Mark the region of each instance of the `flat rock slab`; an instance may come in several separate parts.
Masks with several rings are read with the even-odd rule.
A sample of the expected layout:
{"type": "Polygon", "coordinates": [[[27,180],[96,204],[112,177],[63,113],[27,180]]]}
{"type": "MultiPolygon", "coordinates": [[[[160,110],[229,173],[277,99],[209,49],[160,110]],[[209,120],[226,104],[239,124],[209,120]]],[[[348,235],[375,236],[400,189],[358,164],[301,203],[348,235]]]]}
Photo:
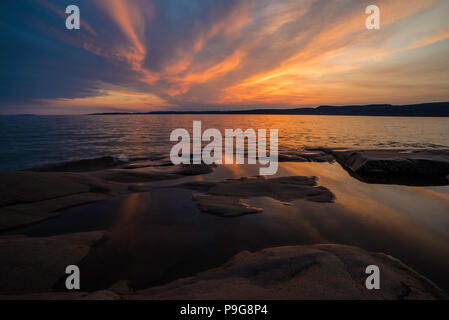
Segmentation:
{"type": "Polygon", "coordinates": [[[16,228],[40,222],[47,219],[59,216],[61,209],[83,204],[110,199],[111,199],[111,196],[99,193],[81,193],[58,198],[25,204],[16,205],[0,208],[0,231],[10,230],[16,228]]]}
{"type": "Polygon", "coordinates": [[[27,203],[51,199],[76,193],[89,192],[90,188],[88,185],[75,181],[68,176],[60,173],[43,173],[22,171],[20,172],[4,172],[0,173],[0,196],[0,206],[4,206],[22,203],[27,203]]]}
{"type": "Polygon", "coordinates": [[[210,173],[214,171],[216,166],[212,165],[198,164],[200,165],[170,166],[157,166],[139,167],[135,169],[113,169],[95,173],[95,176],[103,180],[121,183],[140,183],[157,181],[177,179],[187,176],[201,175],[210,173]]]}
{"type": "Polygon", "coordinates": [[[244,214],[248,214],[261,212],[263,208],[254,208],[245,203],[242,199],[254,197],[269,197],[284,202],[290,202],[299,199],[303,199],[316,202],[333,202],[335,198],[331,191],[326,188],[321,186],[317,186],[317,177],[309,177],[295,176],[291,177],[284,177],[269,179],[262,177],[256,177],[236,179],[231,179],[216,183],[212,182],[195,182],[182,184],[175,187],[186,188],[203,192],[203,195],[195,193],[192,197],[202,211],[222,216],[240,216],[244,214]]]}
{"type": "Polygon", "coordinates": [[[390,300],[405,299],[448,299],[447,295],[431,282],[397,260],[385,254],[371,253],[356,247],[337,245],[315,245],[313,246],[296,246],[271,248],[252,253],[246,251],[237,255],[221,267],[204,272],[192,277],[178,280],[166,285],[138,291],[136,295],[127,295],[127,299],[218,299],[222,300],[235,299],[249,300],[256,299],[386,299],[390,300]],[[380,268],[381,276],[381,290],[367,290],[365,284],[366,276],[365,271],[368,265],[376,265],[380,268]]]}
{"type": "Polygon", "coordinates": [[[171,168],[167,168],[167,170],[154,169],[152,166],[148,168],[128,169],[116,169],[106,170],[101,172],[95,173],[95,176],[106,181],[118,183],[140,183],[158,181],[176,179],[181,177],[173,173],[171,168]]]}
{"type": "Polygon", "coordinates": [[[0,223],[0,231],[3,231],[39,222],[59,215],[59,210],[77,205],[109,199],[115,194],[128,192],[127,188],[102,181],[94,177],[82,174],[68,173],[55,173],[23,171],[16,172],[4,172],[0,173],[0,223]]]}
{"type": "Polygon", "coordinates": [[[107,233],[104,231],[97,231],[93,232],[80,233],[42,238],[37,238],[17,236],[13,237],[0,237],[0,294],[16,294],[46,292],[51,291],[56,282],[65,276],[65,270],[68,265],[77,264],[87,255],[91,247],[99,243],[106,237],[107,233]]]}
{"type": "Polygon", "coordinates": [[[352,175],[362,181],[372,183],[386,183],[422,186],[431,185],[448,185],[449,181],[446,176],[449,174],[449,150],[347,150],[345,151],[330,151],[335,157],[338,162],[352,175]]]}
{"type": "Polygon", "coordinates": [[[198,207],[201,211],[210,213],[224,217],[236,217],[249,214],[254,214],[262,212],[264,209],[253,207],[246,203],[238,197],[220,196],[204,194],[193,194],[192,198],[196,203],[198,207]]]}
{"type": "Polygon", "coordinates": [[[0,172],[0,232],[36,223],[46,219],[56,217],[62,209],[92,202],[106,200],[117,195],[132,192],[140,192],[135,184],[163,180],[178,179],[188,176],[205,174],[213,172],[216,166],[203,164],[197,165],[168,166],[155,161],[151,167],[135,169],[110,169],[91,172],[80,172],[102,168],[109,163],[111,166],[122,163],[114,158],[105,157],[105,158],[86,160],[43,168],[39,172],[33,171],[0,172]],[[52,169],[59,172],[46,172],[52,169]],[[64,172],[66,171],[81,171],[79,172],[64,172]]]}

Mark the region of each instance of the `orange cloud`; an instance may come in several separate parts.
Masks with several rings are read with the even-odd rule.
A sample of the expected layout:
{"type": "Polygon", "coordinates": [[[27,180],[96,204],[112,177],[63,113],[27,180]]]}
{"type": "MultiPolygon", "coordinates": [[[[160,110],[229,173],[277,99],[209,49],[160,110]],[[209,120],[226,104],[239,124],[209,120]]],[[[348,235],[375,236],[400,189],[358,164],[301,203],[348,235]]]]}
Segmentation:
{"type": "Polygon", "coordinates": [[[207,81],[224,75],[238,68],[241,61],[245,54],[244,52],[238,50],[231,55],[227,57],[222,61],[203,71],[199,72],[193,72],[189,73],[182,77],[177,77],[170,79],[176,82],[178,89],[168,92],[174,94],[180,94],[186,92],[191,85],[201,83],[207,82],[207,81]]]}
{"type": "Polygon", "coordinates": [[[430,45],[437,42],[448,39],[449,37],[449,26],[441,30],[436,34],[432,34],[422,39],[415,41],[409,48],[409,49],[413,49],[425,46],[430,45]]]}
{"type": "MultiPolygon", "coordinates": [[[[353,91],[361,89],[350,82],[326,81],[327,77],[350,71],[356,72],[368,65],[383,61],[386,57],[447,38],[447,29],[440,33],[420,40],[413,45],[402,48],[389,48],[385,43],[385,32],[395,32],[388,27],[397,22],[438,5],[441,1],[422,1],[414,0],[409,2],[385,1],[379,3],[382,15],[382,28],[389,31],[369,32],[364,27],[364,20],[366,16],[358,10],[348,15],[344,15],[332,23],[329,23],[295,54],[285,60],[277,67],[267,72],[255,74],[223,90],[222,102],[233,104],[249,102],[258,104],[263,103],[289,105],[311,105],[331,103],[354,103],[354,96],[361,101],[360,94],[353,91]]],[[[378,90],[379,94],[385,93],[378,90]]]]}
{"type": "Polygon", "coordinates": [[[231,39],[235,37],[250,21],[251,10],[252,6],[250,2],[242,2],[224,15],[218,12],[212,25],[207,25],[199,27],[196,38],[193,40],[193,44],[187,48],[179,48],[174,60],[165,66],[162,71],[157,74],[159,78],[173,83],[174,88],[160,89],[170,95],[178,95],[186,92],[192,85],[205,82],[222,76],[236,69],[245,55],[244,51],[238,48],[230,55],[219,61],[213,61],[212,66],[204,68],[200,64],[208,64],[209,61],[194,63],[195,56],[203,49],[207,42],[217,36],[222,35],[226,38],[231,39]]]}
{"type": "Polygon", "coordinates": [[[132,2],[121,0],[107,1],[97,0],[97,5],[102,8],[115,21],[129,41],[132,46],[131,47],[127,47],[122,44],[117,49],[119,58],[121,55],[129,62],[133,70],[139,72],[141,76],[140,80],[146,83],[152,84],[158,80],[157,76],[147,70],[143,66],[143,62],[148,52],[147,47],[142,39],[144,38],[145,30],[145,21],[151,18],[152,13],[151,2],[146,2],[144,7],[134,5],[132,2]]]}
{"type": "MultiPolygon", "coordinates": [[[[126,41],[117,41],[84,35],[72,39],[61,33],[61,38],[99,56],[118,62],[135,78],[132,83],[141,82],[135,91],[145,90],[152,93],[141,93],[145,103],[139,103],[133,95],[98,89],[96,97],[55,101],[62,104],[74,103],[80,106],[107,104],[116,107],[122,102],[125,108],[132,105],[144,108],[159,105],[205,104],[218,105],[254,105],[287,106],[329,104],[392,102],[403,103],[431,100],[449,99],[449,81],[443,73],[449,67],[443,57],[449,53],[449,45],[443,41],[449,37],[449,24],[441,12],[449,13],[449,7],[444,0],[416,0],[402,1],[378,0],[377,4],[381,10],[381,31],[365,29],[365,5],[372,4],[367,0],[322,2],[315,0],[283,0],[279,1],[257,0],[237,1],[222,11],[212,8],[205,18],[195,18],[182,25],[192,29],[187,39],[169,38],[176,30],[167,35],[166,43],[161,44],[147,35],[165,31],[156,24],[150,25],[158,17],[157,4],[150,1],[95,0],[96,4],[118,28],[126,41]],[[410,76],[410,65],[419,66],[421,73],[410,76]],[[152,58],[159,45],[167,45],[157,54],[165,56],[152,58]],[[439,46],[427,51],[417,50],[440,42],[439,46]],[[151,67],[149,61],[157,61],[157,66],[151,67]],[[132,103],[125,103],[128,98],[132,103]]],[[[169,20],[170,27],[177,22],[169,20]]]]}
{"type": "Polygon", "coordinates": [[[53,99],[45,99],[40,101],[50,106],[61,107],[82,107],[86,108],[95,107],[106,108],[123,109],[142,110],[146,109],[151,110],[157,110],[164,106],[169,106],[171,105],[154,94],[134,92],[102,89],[97,91],[95,96],[90,97],[66,99],[67,98],[53,99]]]}

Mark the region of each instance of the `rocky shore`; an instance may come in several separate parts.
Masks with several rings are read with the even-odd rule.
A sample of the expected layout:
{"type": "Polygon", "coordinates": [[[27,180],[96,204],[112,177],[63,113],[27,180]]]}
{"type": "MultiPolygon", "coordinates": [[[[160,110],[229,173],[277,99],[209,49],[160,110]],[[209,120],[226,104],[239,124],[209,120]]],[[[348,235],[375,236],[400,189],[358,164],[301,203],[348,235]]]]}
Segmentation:
{"type": "Polygon", "coordinates": [[[214,166],[201,165],[175,166],[160,160],[150,160],[133,165],[107,157],[99,159],[85,160],[52,166],[43,167],[26,171],[6,172],[0,172],[0,222],[0,232],[9,230],[40,222],[47,219],[57,217],[63,209],[93,202],[111,199],[119,195],[142,191],[137,187],[142,183],[178,179],[184,177],[205,174],[213,172],[214,166]]]}
{"type": "MultiPolygon", "coordinates": [[[[243,251],[225,265],[159,286],[137,291],[126,279],[109,288],[93,292],[55,292],[55,285],[61,281],[65,266],[79,263],[93,250],[108,240],[108,232],[99,230],[48,237],[33,237],[6,235],[0,235],[0,278],[1,299],[227,299],[231,297],[237,299],[447,299],[447,295],[434,284],[397,260],[384,254],[368,252],[360,248],[332,244],[328,245],[277,247],[254,252],[243,251]],[[365,275],[363,266],[378,265],[382,271],[382,290],[368,291],[364,286],[365,275]]],[[[319,205],[333,203],[336,198],[332,190],[318,184],[320,177],[292,176],[266,178],[258,176],[216,181],[203,180],[201,176],[216,171],[216,166],[198,165],[174,166],[164,158],[146,159],[132,162],[106,157],[16,172],[0,172],[0,232],[5,232],[58,217],[64,209],[89,203],[114,199],[119,196],[139,192],[152,192],[152,183],[174,181],[169,187],[191,192],[191,200],[200,211],[220,217],[235,218],[250,214],[263,214],[265,207],[248,203],[249,198],[269,198],[287,205],[300,199],[319,205]],[[177,179],[195,176],[199,179],[177,182],[177,179]]],[[[449,185],[449,150],[339,150],[317,149],[279,157],[282,162],[338,162],[352,177],[367,183],[418,186],[434,186],[449,185]]]]}
{"type": "Polygon", "coordinates": [[[247,251],[242,252],[234,257],[226,264],[218,268],[202,273],[190,278],[182,279],[166,285],[139,291],[134,295],[128,295],[124,298],[141,299],[227,299],[281,299],[378,299],[394,300],[415,299],[448,299],[447,295],[434,284],[411,269],[396,259],[381,253],[371,253],[356,247],[329,244],[323,245],[283,247],[271,248],[252,253],[247,251]],[[365,268],[369,265],[377,265],[382,271],[381,290],[367,290],[365,283],[366,277],[365,268]]]}
{"type": "MultiPolygon", "coordinates": [[[[0,172],[1,183],[0,188],[0,232],[35,223],[50,218],[56,217],[62,209],[91,202],[106,200],[121,194],[148,190],[141,183],[168,180],[173,180],[188,176],[207,174],[214,171],[215,166],[201,165],[174,166],[165,158],[146,159],[132,163],[110,157],[90,159],[16,172],[0,172]]],[[[331,162],[336,161],[355,178],[367,183],[408,185],[413,186],[430,186],[449,185],[449,150],[342,150],[314,149],[306,152],[281,155],[279,160],[287,162],[331,162]]],[[[183,186],[187,188],[204,190],[192,198],[206,211],[228,216],[260,212],[259,208],[249,208],[242,199],[246,196],[271,196],[282,201],[292,199],[305,198],[309,200],[329,202],[333,200],[333,194],[324,187],[316,186],[316,181],[309,180],[310,184],[300,176],[278,180],[258,178],[254,179],[227,181],[213,185],[197,183],[183,186]],[[223,202],[223,207],[215,205],[223,202]],[[222,196],[227,196],[224,202],[222,196]]]]}

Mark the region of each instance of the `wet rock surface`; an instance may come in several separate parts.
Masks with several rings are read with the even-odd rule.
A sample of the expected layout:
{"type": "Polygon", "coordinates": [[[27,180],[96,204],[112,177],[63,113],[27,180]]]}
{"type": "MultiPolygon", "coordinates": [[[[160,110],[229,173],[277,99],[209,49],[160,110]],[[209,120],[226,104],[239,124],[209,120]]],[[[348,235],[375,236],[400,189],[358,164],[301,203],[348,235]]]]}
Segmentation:
{"type": "Polygon", "coordinates": [[[221,196],[204,194],[193,194],[192,198],[197,204],[197,205],[201,211],[206,212],[224,217],[236,217],[248,214],[254,214],[262,212],[264,209],[253,207],[246,203],[238,197],[221,196]]]}
{"type": "MultiPolygon", "coordinates": [[[[95,232],[44,238],[0,237],[0,274],[9,275],[1,279],[0,288],[7,288],[0,299],[21,298],[30,299],[223,299],[234,297],[244,299],[432,299],[448,298],[444,293],[430,282],[395,259],[385,255],[369,253],[358,248],[333,245],[279,248],[273,248],[252,253],[244,251],[222,267],[202,273],[190,278],[178,280],[163,286],[136,292],[128,281],[122,281],[104,290],[82,293],[50,292],[61,279],[60,265],[75,264],[84,258],[89,250],[104,238],[95,232]],[[366,276],[363,267],[368,263],[377,265],[387,272],[380,291],[367,291],[363,284],[366,276]],[[30,284],[25,281],[36,273],[45,275],[30,284]],[[217,293],[216,287],[224,288],[222,292],[217,293]]],[[[169,180],[210,173],[216,167],[203,165],[185,166],[174,166],[167,164],[165,160],[149,160],[145,163],[121,165],[117,168],[88,172],[33,172],[29,171],[1,173],[0,198],[0,231],[18,227],[58,216],[61,209],[81,204],[109,199],[124,193],[152,191],[152,185],[142,183],[163,180],[169,180]]],[[[330,190],[317,185],[317,178],[296,176],[269,179],[258,177],[233,179],[216,182],[192,182],[173,186],[196,191],[191,197],[200,210],[222,217],[236,217],[244,215],[261,213],[264,209],[252,206],[249,197],[267,197],[286,203],[299,199],[316,202],[333,202],[335,197],[330,190]]],[[[448,179],[449,175],[445,168],[448,153],[443,151],[417,151],[385,150],[371,151],[325,150],[328,159],[336,159],[351,175],[364,182],[418,185],[435,185],[437,179],[448,179]],[[415,173],[404,174],[410,165],[419,167],[415,173]]],[[[109,283],[91,290],[108,287],[109,283]]],[[[295,162],[300,160],[291,157],[289,161],[295,162]]]]}
{"type": "Polygon", "coordinates": [[[89,159],[87,162],[77,162],[70,165],[62,164],[51,169],[59,172],[40,172],[30,171],[0,172],[0,226],[0,232],[39,222],[51,218],[57,217],[62,209],[93,202],[107,200],[119,195],[139,191],[135,184],[147,182],[178,179],[184,177],[212,173],[216,166],[201,165],[169,166],[164,165],[164,160],[154,160],[150,167],[131,169],[112,169],[87,172],[61,172],[70,169],[91,167],[97,165],[95,160],[92,165],[89,159]]]}
{"type": "Polygon", "coordinates": [[[204,194],[194,194],[193,199],[202,211],[222,216],[240,216],[244,214],[248,214],[261,212],[263,208],[254,208],[245,203],[242,199],[254,197],[269,197],[284,202],[290,202],[299,199],[303,199],[316,202],[333,202],[335,198],[331,191],[324,187],[317,185],[317,177],[303,177],[299,176],[274,178],[268,179],[260,176],[248,178],[231,179],[216,183],[208,182],[195,182],[178,185],[177,187],[186,188],[204,192],[204,194]]]}
{"type": "Polygon", "coordinates": [[[446,178],[449,173],[449,150],[347,150],[345,151],[329,151],[344,168],[354,177],[362,181],[369,183],[394,184],[417,186],[449,185],[449,180],[446,178]]]}
{"type": "Polygon", "coordinates": [[[95,178],[95,177],[72,173],[46,173],[38,172],[20,171],[18,172],[4,172],[0,173],[0,178],[1,182],[0,187],[0,231],[3,231],[39,222],[46,219],[58,216],[61,209],[87,203],[109,199],[114,195],[126,191],[126,187],[110,184],[95,178]]]}
{"type": "Polygon", "coordinates": [[[0,178],[1,182],[0,187],[0,232],[35,223],[58,216],[61,210],[70,207],[88,203],[110,199],[115,195],[128,192],[126,186],[110,183],[102,180],[92,175],[87,175],[79,173],[67,173],[19,171],[17,172],[0,172],[0,178]]]}
{"type": "Polygon", "coordinates": [[[187,176],[192,176],[206,174],[213,172],[215,170],[215,166],[211,165],[199,164],[198,165],[194,164],[195,165],[173,166],[161,166],[157,165],[149,167],[139,167],[135,169],[112,169],[96,173],[95,175],[103,180],[120,183],[138,183],[178,179],[187,176]]]}

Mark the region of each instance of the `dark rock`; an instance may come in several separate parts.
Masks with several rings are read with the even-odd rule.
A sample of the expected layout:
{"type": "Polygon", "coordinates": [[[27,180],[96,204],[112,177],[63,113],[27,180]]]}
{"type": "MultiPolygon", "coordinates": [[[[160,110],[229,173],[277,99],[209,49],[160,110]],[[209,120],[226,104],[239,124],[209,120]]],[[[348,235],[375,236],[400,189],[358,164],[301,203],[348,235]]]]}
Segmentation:
{"type": "Polygon", "coordinates": [[[448,185],[449,181],[446,177],[449,173],[449,150],[349,150],[347,151],[331,151],[337,161],[352,175],[359,180],[370,183],[395,184],[417,186],[448,185]]]}
{"type": "Polygon", "coordinates": [[[190,176],[206,174],[211,173],[215,170],[216,166],[216,165],[197,164],[193,164],[191,165],[187,165],[183,166],[174,173],[185,176],[190,176]]]}
{"type": "Polygon", "coordinates": [[[309,150],[311,151],[298,152],[294,152],[290,151],[284,154],[281,153],[278,158],[279,162],[327,162],[331,163],[335,161],[335,158],[330,154],[326,152],[319,150],[309,150]]]}
{"type": "Polygon", "coordinates": [[[53,292],[0,296],[0,299],[86,299],[99,300],[122,299],[145,300],[227,300],[231,299],[250,300],[275,300],[279,299],[294,300],[330,299],[335,300],[427,300],[448,299],[447,294],[430,281],[395,258],[382,253],[372,253],[356,247],[342,245],[321,245],[279,247],[270,248],[255,252],[243,251],[232,258],[225,264],[217,268],[202,272],[193,277],[183,278],[167,284],[134,292],[127,281],[122,281],[107,290],[100,290],[92,293],[74,292],[53,292]],[[380,290],[368,290],[365,285],[367,275],[366,268],[371,265],[377,265],[381,272],[380,290]]]}
{"type": "Polygon", "coordinates": [[[252,253],[245,251],[237,255],[224,265],[218,268],[201,273],[193,277],[178,280],[169,284],[140,291],[135,295],[127,296],[128,299],[207,299],[218,300],[239,299],[243,300],[286,299],[292,300],[303,299],[384,299],[388,300],[419,299],[448,299],[447,295],[433,283],[394,258],[384,254],[371,253],[356,247],[340,245],[314,245],[270,248],[252,253]],[[381,271],[381,290],[368,290],[365,285],[365,281],[368,275],[364,272],[369,265],[377,265],[381,271]]]}
{"type": "Polygon", "coordinates": [[[95,232],[77,233],[50,237],[40,238],[18,236],[12,237],[0,237],[0,275],[0,294],[19,294],[51,291],[54,284],[60,279],[66,277],[65,270],[68,265],[77,265],[88,253],[90,248],[98,244],[108,234],[103,231],[93,231],[95,232]]]}
{"type": "Polygon", "coordinates": [[[111,286],[108,290],[120,295],[125,295],[134,294],[135,292],[134,285],[131,281],[123,280],[121,281],[120,281],[111,286]]]}
{"type": "Polygon", "coordinates": [[[83,172],[100,170],[119,166],[124,164],[127,162],[114,157],[108,156],[104,157],[89,159],[84,159],[82,160],[57,164],[44,166],[32,169],[31,171],[48,172],[83,172]]]}
{"type": "Polygon", "coordinates": [[[0,187],[0,231],[3,231],[19,227],[36,223],[46,219],[58,216],[60,210],[82,204],[109,199],[114,195],[125,192],[120,186],[112,185],[85,174],[44,172],[18,171],[20,172],[6,172],[0,173],[0,178],[1,182],[0,187]]]}
{"type": "Polygon", "coordinates": [[[204,194],[195,194],[191,197],[197,204],[198,207],[201,211],[206,212],[223,217],[236,217],[249,214],[254,214],[259,213],[263,211],[263,209],[250,206],[238,197],[221,196],[204,194]]]}

